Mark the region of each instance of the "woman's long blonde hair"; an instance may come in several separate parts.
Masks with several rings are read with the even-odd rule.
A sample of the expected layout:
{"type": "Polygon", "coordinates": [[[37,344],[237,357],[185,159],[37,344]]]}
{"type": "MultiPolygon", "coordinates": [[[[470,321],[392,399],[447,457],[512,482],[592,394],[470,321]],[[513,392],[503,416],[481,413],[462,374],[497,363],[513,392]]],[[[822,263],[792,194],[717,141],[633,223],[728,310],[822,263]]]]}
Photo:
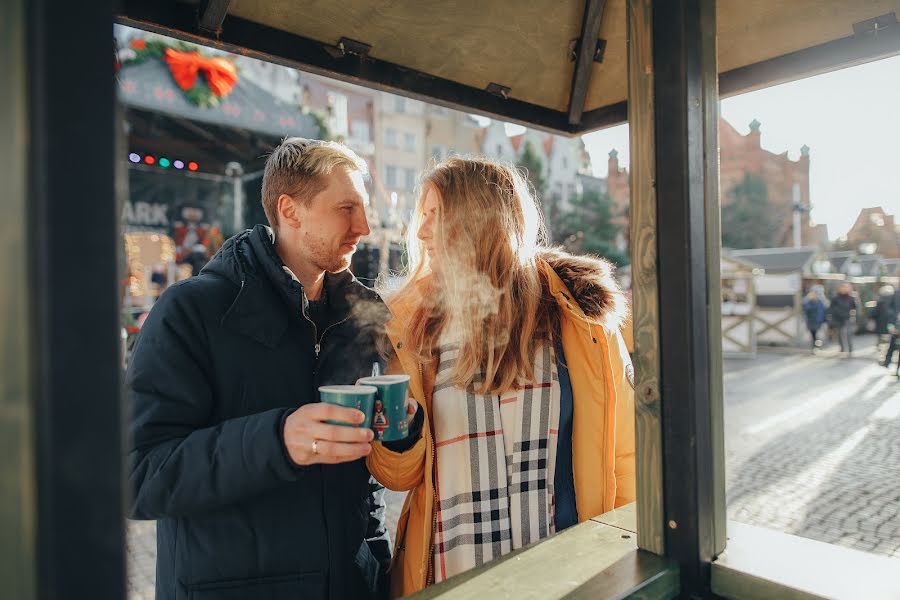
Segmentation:
{"type": "Polygon", "coordinates": [[[414,306],[404,336],[409,349],[423,362],[435,360],[440,342],[459,344],[459,355],[449,376],[452,383],[465,389],[472,383],[477,394],[499,394],[534,379],[534,356],[539,345],[551,339],[556,321],[547,281],[538,264],[537,251],[542,248],[546,237],[541,216],[525,177],[513,167],[490,159],[453,157],[440,162],[424,175],[421,194],[408,233],[408,279],[388,302],[414,306]],[[440,226],[434,233],[434,243],[440,250],[440,261],[433,270],[418,235],[423,219],[424,199],[430,189],[437,193],[440,206],[440,226]]]}

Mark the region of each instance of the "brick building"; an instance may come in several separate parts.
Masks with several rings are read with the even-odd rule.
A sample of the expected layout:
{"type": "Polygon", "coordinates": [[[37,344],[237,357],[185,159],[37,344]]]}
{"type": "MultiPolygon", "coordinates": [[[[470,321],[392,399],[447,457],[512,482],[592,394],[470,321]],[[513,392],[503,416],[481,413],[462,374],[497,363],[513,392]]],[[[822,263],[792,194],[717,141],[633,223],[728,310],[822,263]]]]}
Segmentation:
{"type": "MultiPolygon", "coordinates": [[[[720,184],[722,205],[729,203],[729,191],[749,173],[760,177],[766,182],[769,202],[777,218],[776,246],[793,246],[793,208],[796,201],[804,208],[810,207],[809,178],[809,148],[804,145],[800,150],[801,156],[796,160],[788,159],[787,152],[776,154],[762,148],[760,143],[761,139],[760,123],[755,120],[750,124],[750,133],[742,135],[724,119],[719,119],[720,155],[720,184]]],[[[629,202],[629,171],[619,166],[618,153],[613,149],[609,155],[608,191],[619,214],[624,214],[629,202]]],[[[827,232],[824,225],[810,227],[809,210],[804,210],[801,214],[801,246],[822,244],[827,242],[827,232]]]]}
{"type": "Polygon", "coordinates": [[[876,244],[872,251],[886,258],[900,258],[900,231],[893,215],[889,215],[880,207],[862,209],[854,224],[847,234],[847,248],[859,251],[862,244],[876,244]]]}

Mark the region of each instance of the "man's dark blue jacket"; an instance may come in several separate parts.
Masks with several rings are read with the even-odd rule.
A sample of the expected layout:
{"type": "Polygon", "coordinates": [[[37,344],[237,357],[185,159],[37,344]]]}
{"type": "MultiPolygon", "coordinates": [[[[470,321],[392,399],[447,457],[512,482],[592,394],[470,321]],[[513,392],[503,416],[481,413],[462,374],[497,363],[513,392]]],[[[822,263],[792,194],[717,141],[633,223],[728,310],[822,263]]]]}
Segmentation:
{"type": "Polygon", "coordinates": [[[158,301],[143,325],[126,373],[130,416],[129,463],[133,519],[157,519],[157,598],[166,600],[344,598],[373,598],[390,558],[390,542],[384,527],[383,488],[371,479],[362,460],[338,465],[298,467],[288,457],[282,438],[283,422],[296,407],[318,400],[317,386],[352,382],[371,372],[373,362],[384,364],[378,352],[382,327],[389,315],[381,300],[348,272],[326,275],[325,287],[331,326],[317,328],[306,317],[306,301],[300,285],[285,272],[265,227],[258,226],[229,240],[198,276],[172,286],[158,301]]]}

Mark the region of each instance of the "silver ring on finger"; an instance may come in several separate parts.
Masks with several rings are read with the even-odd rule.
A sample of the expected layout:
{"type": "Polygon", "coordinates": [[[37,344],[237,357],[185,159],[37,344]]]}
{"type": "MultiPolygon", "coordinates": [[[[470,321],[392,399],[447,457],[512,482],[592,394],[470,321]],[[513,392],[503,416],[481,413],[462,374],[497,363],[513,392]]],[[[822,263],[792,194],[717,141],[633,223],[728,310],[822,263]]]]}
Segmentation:
{"type": "Polygon", "coordinates": [[[314,439],[311,444],[311,448],[313,456],[314,455],[318,455],[318,446],[319,440],[315,439],[314,439]]]}

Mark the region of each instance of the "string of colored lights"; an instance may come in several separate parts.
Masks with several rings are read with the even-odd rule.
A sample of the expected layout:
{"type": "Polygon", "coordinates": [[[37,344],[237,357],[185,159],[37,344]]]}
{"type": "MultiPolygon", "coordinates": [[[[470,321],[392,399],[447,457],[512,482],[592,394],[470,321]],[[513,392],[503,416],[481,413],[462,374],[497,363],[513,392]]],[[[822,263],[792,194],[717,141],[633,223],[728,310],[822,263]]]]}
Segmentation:
{"type": "Polygon", "coordinates": [[[181,170],[186,168],[190,171],[198,171],[199,167],[198,163],[194,161],[185,162],[180,159],[172,160],[166,157],[158,157],[148,154],[143,156],[133,152],[128,155],[129,162],[136,164],[143,163],[149,165],[157,165],[162,168],[174,167],[176,169],[181,170]]]}

